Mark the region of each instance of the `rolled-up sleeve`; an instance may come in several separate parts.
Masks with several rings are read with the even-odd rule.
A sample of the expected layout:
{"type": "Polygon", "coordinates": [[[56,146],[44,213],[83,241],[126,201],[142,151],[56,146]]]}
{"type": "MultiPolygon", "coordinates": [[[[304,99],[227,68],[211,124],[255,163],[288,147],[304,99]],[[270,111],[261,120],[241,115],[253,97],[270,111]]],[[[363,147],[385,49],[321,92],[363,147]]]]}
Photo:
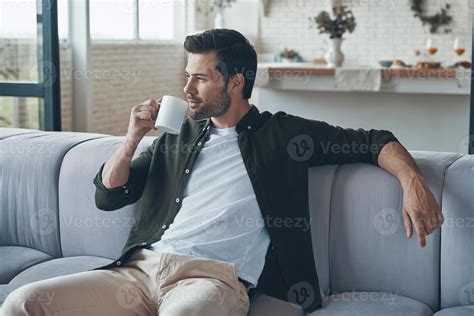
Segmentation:
{"type": "Polygon", "coordinates": [[[391,131],[373,129],[367,130],[361,129],[343,128],[339,126],[334,126],[322,121],[312,120],[286,114],[286,124],[289,129],[288,124],[292,126],[297,135],[305,135],[310,144],[305,144],[314,152],[308,160],[309,167],[324,165],[359,163],[369,163],[378,166],[378,157],[383,147],[390,142],[398,142],[398,140],[391,131]]]}
{"type": "Polygon", "coordinates": [[[99,171],[93,179],[96,188],[95,195],[95,201],[97,208],[106,211],[112,211],[134,203],[140,199],[145,185],[153,155],[155,146],[159,139],[159,137],[154,140],[152,144],[136,158],[132,161],[128,181],[123,185],[112,188],[105,187],[102,180],[102,174],[105,163],[105,161],[101,166],[99,171]]]}

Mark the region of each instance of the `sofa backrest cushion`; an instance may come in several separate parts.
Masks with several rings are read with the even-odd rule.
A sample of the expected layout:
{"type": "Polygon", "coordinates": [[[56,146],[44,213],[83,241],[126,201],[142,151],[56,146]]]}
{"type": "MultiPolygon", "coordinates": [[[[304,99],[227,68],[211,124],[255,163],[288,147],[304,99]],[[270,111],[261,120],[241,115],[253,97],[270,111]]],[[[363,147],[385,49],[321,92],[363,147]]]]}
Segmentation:
{"type": "MultiPolygon", "coordinates": [[[[108,160],[123,139],[122,137],[107,137],[86,142],[77,146],[68,152],[64,159],[59,176],[59,220],[61,232],[61,244],[63,255],[68,256],[93,255],[113,259],[119,256],[133,224],[133,214],[138,202],[115,211],[107,212],[98,209],[95,205],[95,187],[93,179],[99,170],[102,164],[108,160]]],[[[141,142],[135,154],[136,157],[151,144],[155,137],[145,137],[141,142]]]]}
{"type": "Polygon", "coordinates": [[[60,167],[64,156],[70,149],[78,144],[87,140],[105,136],[100,134],[61,132],[29,132],[7,137],[0,141],[0,210],[0,245],[29,247],[41,251],[54,257],[61,257],[58,220],[58,180],[60,167]]]}
{"type": "Polygon", "coordinates": [[[5,138],[17,135],[28,133],[36,133],[41,132],[37,130],[18,128],[0,128],[0,140],[5,138]]]}
{"type": "Polygon", "coordinates": [[[441,308],[446,308],[464,305],[470,305],[474,306],[474,155],[468,155],[458,160],[447,169],[443,191],[443,198],[442,207],[445,219],[442,229],[441,250],[441,308]]]}
{"type": "MultiPolygon", "coordinates": [[[[407,241],[401,213],[403,193],[398,179],[378,167],[366,164],[339,165],[335,173],[330,195],[330,214],[319,214],[312,223],[316,232],[311,232],[323,239],[328,226],[327,241],[319,240],[314,243],[316,257],[319,249],[319,255],[324,255],[321,249],[326,242],[328,250],[327,267],[316,260],[322,291],[328,279],[330,291],[336,293],[355,291],[382,291],[406,296],[421,301],[436,311],[439,307],[439,266],[440,230],[427,237],[427,245],[423,250],[418,244],[416,236],[407,241]],[[320,270],[321,265],[326,271],[320,270]]],[[[412,152],[417,164],[436,199],[440,203],[445,169],[458,158],[459,154],[412,152]]],[[[321,204],[311,204],[311,215],[327,208],[327,201],[321,196],[321,204]]],[[[314,180],[310,170],[310,181],[320,181],[319,187],[330,186],[326,177],[314,180]]],[[[310,195],[321,194],[310,191],[310,195]]],[[[313,184],[313,188],[319,185],[313,184]]]]}
{"type": "Polygon", "coordinates": [[[331,196],[333,188],[334,179],[338,166],[334,165],[309,168],[308,179],[308,188],[309,192],[308,199],[310,211],[312,240],[316,267],[318,274],[320,290],[326,294],[330,292],[329,268],[329,228],[331,200],[331,196]]]}

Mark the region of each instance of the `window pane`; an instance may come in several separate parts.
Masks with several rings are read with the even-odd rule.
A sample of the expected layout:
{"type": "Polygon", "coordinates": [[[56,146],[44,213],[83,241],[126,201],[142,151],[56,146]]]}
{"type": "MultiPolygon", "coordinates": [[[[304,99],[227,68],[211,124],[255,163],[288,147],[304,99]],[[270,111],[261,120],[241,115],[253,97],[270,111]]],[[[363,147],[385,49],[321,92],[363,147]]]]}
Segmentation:
{"type": "Polygon", "coordinates": [[[0,0],[0,38],[27,39],[36,39],[37,35],[36,10],[36,0],[13,1],[9,0],[0,0]]]}
{"type": "Polygon", "coordinates": [[[2,97],[0,97],[0,127],[10,127],[34,129],[43,129],[44,123],[43,119],[45,114],[43,114],[44,108],[43,99],[35,98],[2,97]]]}
{"type": "Polygon", "coordinates": [[[134,4],[135,0],[90,0],[90,30],[92,39],[134,39],[134,4]]]}
{"type": "Polygon", "coordinates": [[[172,39],[174,35],[174,5],[173,0],[160,1],[152,0],[140,0],[139,15],[139,27],[140,33],[139,35],[141,39],[172,39]]]}
{"type": "Polygon", "coordinates": [[[42,42],[41,36],[38,38],[38,29],[36,15],[36,0],[15,1],[7,0],[0,0],[0,81],[32,81],[34,82],[38,80],[38,71],[37,64],[42,42]]]}
{"type": "Polygon", "coordinates": [[[58,12],[58,32],[59,38],[64,39],[68,38],[68,33],[69,29],[68,24],[68,0],[57,0],[58,12]]]}

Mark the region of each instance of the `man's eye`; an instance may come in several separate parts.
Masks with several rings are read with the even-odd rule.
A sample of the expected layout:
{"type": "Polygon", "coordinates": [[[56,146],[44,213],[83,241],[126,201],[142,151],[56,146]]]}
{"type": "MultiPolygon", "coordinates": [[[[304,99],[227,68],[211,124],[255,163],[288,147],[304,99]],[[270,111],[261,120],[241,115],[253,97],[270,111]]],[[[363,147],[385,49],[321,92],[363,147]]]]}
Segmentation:
{"type": "Polygon", "coordinates": [[[202,81],[206,81],[206,79],[201,77],[197,77],[198,80],[202,81]]]}

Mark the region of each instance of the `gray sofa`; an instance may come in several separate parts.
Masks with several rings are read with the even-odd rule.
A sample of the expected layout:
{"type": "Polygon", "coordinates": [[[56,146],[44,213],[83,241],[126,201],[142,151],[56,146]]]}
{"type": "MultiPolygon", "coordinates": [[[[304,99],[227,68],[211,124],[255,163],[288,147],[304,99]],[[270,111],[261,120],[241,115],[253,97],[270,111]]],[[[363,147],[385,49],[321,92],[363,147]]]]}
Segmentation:
{"type": "MultiPolygon", "coordinates": [[[[316,263],[325,307],[311,315],[474,315],[474,157],[452,153],[412,152],[428,184],[444,211],[445,223],[442,228],[428,237],[426,249],[419,248],[415,238],[407,241],[400,213],[402,205],[402,192],[398,181],[382,169],[366,164],[324,166],[310,169],[309,174],[311,221],[316,263]]],[[[120,142],[120,137],[98,134],[63,132],[43,132],[31,130],[0,128],[0,303],[15,289],[24,284],[39,280],[87,270],[110,262],[119,255],[131,227],[135,204],[113,212],[101,212],[95,207],[93,178],[102,163],[106,161],[120,142]]],[[[303,315],[302,310],[297,306],[258,293],[252,297],[250,315],[303,315]]],[[[141,143],[137,154],[151,144],[152,138],[147,136],[141,143]]]]}

